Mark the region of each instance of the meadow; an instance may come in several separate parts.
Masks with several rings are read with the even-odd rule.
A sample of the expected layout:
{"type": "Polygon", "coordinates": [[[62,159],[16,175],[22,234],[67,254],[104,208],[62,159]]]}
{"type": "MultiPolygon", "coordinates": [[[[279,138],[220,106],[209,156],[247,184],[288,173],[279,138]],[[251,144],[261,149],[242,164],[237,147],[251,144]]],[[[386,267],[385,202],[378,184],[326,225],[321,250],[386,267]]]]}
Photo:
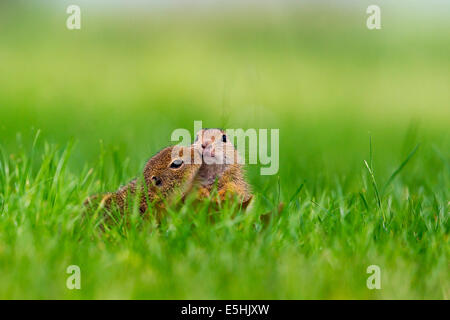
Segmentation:
{"type": "Polygon", "coordinates": [[[450,299],[449,263],[450,139],[450,27],[444,20],[387,13],[381,30],[371,31],[365,28],[364,15],[344,10],[291,10],[280,12],[190,12],[83,11],[82,30],[70,31],[65,28],[65,10],[0,4],[0,299],[34,299],[450,299]],[[178,210],[170,210],[159,226],[154,219],[143,219],[135,212],[129,212],[130,227],[120,223],[101,233],[94,219],[82,220],[83,202],[90,194],[115,190],[139,174],[148,158],[170,143],[170,133],[177,128],[193,129],[193,120],[202,120],[205,127],[240,128],[276,128],[280,130],[280,167],[277,175],[260,176],[259,165],[247,165],[248,178],[256,194],[253,209],[233,215],[229,207],[215,214],[215,223],[211,223],[208,210],[186,204],[178,210]],[[79,265],[81,272],[81,290],[69,290],[66,286],[68,265],[79,265]],[[369,265],[381,267],[381,290],[369,290],[366,285],[369,265]],[[269,225],[260,223],[260,214],[273,211],[269,225]],[[278,215],[275,208],[281,200],[286,208],[278,215]]]}

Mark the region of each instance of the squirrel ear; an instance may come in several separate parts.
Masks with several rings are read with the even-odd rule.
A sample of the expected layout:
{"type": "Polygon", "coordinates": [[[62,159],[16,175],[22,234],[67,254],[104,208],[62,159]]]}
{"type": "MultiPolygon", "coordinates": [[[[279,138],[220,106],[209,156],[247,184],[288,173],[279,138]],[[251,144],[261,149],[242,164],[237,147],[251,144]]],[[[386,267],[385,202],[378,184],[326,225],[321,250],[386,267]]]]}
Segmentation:
{"type": "Polygon", "coordinates": [[[161,185],[162,181],[160,177],[154,176],[151,177],[151,178],[154,185],[157,186],[161,185]]]}

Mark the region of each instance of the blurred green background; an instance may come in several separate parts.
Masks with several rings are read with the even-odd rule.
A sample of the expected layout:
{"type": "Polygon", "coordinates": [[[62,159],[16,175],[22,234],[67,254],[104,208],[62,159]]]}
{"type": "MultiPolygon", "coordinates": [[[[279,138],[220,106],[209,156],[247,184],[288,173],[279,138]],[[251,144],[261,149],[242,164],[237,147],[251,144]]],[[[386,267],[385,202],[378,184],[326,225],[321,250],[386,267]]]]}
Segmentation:
{"type": "MultiPolygon", "coordinates": [[[[303,182],[309,200],[320,202],[326,198],[370,192],[363,161],[369,159],[369,137],[372,136],[373,160],[377,179],[384,182],[417,143],[421,143],[419,151],[396,180],[396,200],[407,202],[408,194],[420,194],[431,199],[438,194],[446,218],[448,213],[450,94],[450,33],[449,6],[437,0],[433,9],[417,2],[381,2],[382,30],[367,30],[366,23],[368,1],[335,3],[327,2],[273,2],[226,5],[187,4],[121,5],[81,1],[81,30],[66,30],[68,1],[46,2],[5,1],[0,4],[0,146],[11,157],[30,148],[37,130],[41,130],[40,142],[36,147],[36,154],[44,153],[45,142],[63,147],[73,138],[76,143],[67,168],[75,176],[97,165],[102,149],[105,154],[104,175],[84,193],[113,190],[137,175],[150,155],[170,143],[170,133],[177,128],[193,129],[193,120],[202,120],[205,127],[280,129],[280,170],[277,176],[260,176],[258,166],[248,166],[249,178],[256,192],[276,198],[279,180],[282,200],[286,202],[303,182]],[[121,171],[114,170],[120,162],[121,171]]],[[[320,273],[306,256],[292,261],[284,259],[286,268],[277,271],[284,286],[256,290],[214,285],[215,274],[205,272],[208,284],[187,293],[175,285],[168,292],[126,291],[120,278],[111,292],[101,286],[77,297],[101,297],[263,298],[429,297],[448,298],[448,222],[439,239],[439,267],[427,269],[431,284],[414,277],[390,274],[397,286],[374,296],[364,288],[365,266],[361,259],[363,288],[344,287],[332,269],[320,273]],[[319,273],[319,288],[303,283],[299,292],[290,268],[319,273]]],[[[48,251],[33,255],[27,263],[42,263],[39,281],[33,279],[25,263],[9,252],[15,246],[3,238],[0,247],[1,274],[6,277],[16,267],[18,277],[0,280],[0,297],[73,297],[59,288],[45,289],[53,275],[48,251]],[[31,281],[30,292],[26,294],[27,281],[31,281]]],[[[270,253],[224,276],[232,283],[251,281],[250,272],[260,265],[276,263],[277,253],[270,253]]],[[[414,270],[419,255],[402,252],[399,240],[383,261],[394,261],[401,256],[406,267],[414,270]]],[[[200,270],[185,274],[168,261],[174,279],[199,276],[200,270]]],[[[340,262],[353,261],[351,252],[332,251],[340,262]]],[[[349,270],[342,279],[350,279],[354,276],[349,270]]],[[[317,242],[311,249],[323,250],[317,242]]],[[[39,167],[40,159],[38,155],[34,164],[39,167]]],[[[260,281],[257,271],[253,280],[260,281]]]]}

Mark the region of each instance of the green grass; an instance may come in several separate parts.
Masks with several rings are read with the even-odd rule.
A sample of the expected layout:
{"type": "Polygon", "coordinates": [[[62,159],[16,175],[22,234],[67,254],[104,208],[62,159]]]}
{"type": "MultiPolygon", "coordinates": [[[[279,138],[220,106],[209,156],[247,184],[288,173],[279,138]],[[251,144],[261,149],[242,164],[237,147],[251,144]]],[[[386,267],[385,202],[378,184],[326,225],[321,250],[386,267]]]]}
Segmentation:
{"type": "Polygon", "coordinates": [[[381,31],[372,32],[365,29],[360,17],[339,12],[291,12],[282,16],[266,14],[181,15],[122,15],[85,13],[81,32],[65,31],[63,15],[10,5],[0,12],[0,30],[0,37],[0,298],[81,299],[99,298],[284,299],[400,299],[449,299],[449,204],[450,196],[449,85],[450,27],[437,21],[423,26],[422,32],[414,32],[401,23],[401,15],[387,20],[381,31]],[[90,194],[114,190],[139,174],[149,156],[170,143],[170,133],[177,128],[193,129],[193,120],[202,120],[205,127],[280,128],[280,170],[276,176],[260,176],[257,164],[248,166],[248,177],[257,198],[251,211],[234,215],[231,207],[222,208],[211,223],[208,209],[189,205],[169,211],[159,226],[152,218],[143,220],[134,211],[117,224],[103,233],[97,229],[95,216],[82,220],[82,203],[90,194]],[[81,290],[66,289],[66,267],[77,264],[81,269],[81,290]],[[366,284],[368,265],[381,267],[382,290],[368,290],[366,284]],[[263,226],[259,216],[276,208],[278,201],[285,202],[285,210],[263,226]]]}

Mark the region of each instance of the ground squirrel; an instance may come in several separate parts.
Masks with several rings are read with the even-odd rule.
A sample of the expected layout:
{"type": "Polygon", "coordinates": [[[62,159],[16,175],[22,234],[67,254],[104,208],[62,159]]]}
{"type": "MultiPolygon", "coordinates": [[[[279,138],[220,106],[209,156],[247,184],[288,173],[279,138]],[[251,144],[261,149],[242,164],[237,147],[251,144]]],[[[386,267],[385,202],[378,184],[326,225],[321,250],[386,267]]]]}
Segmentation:
{"type": "MultiPolygon", "coordinates": [[[[239,156],[233,145],[222,129],[202,129],[197,134],[196,141],[190,147],[173,146],[165,148],[152,157],[145,166],[143,176],[145,183],[141,183],[139,209],[142,214],[146,211],[149,203],[153,203],[157,210],[162,208],[176,192],[183,197],[189,194],[192,190],[197,189],[199,199],[211,198],[211,192],[217,182],[218,197],[220,201],[237,196],[243,208],[247,208],[252,198],[250,188],[245,178],[243,166],[238,163],[239,156]]],[[[101,203],[108,211],[115,206],[123,213],[129,202],[129,196],[137,195],[138,179],[135,179],[115,192],[91,196],[85,201],[85,205],[95,207],[101,203]]]]}
{"type": "Polygon", "coordinates": [[[251,193],[249,184],[246,182],[243,165],[239,163],[239,156],[237,151],[232,143],[224,131],[220,129],[202,129],[197,133],[195,141],[193,145],[195,148],[202,149],[202,165],[196,176],[195,183],[199,185],[198,193],[200,198],[205,198],[210,197],[210,193],[214,187],[217,179],[218,196],[221,201],[231,197],[237,196],[241,202],[243,208],[247,207],[253,197],[251,193]]]}
{"type": "MultiPolygon", "coordinates": [[[[141,183],[140,200],[140,204],[139,209],[142,214],[146,211],[149,203],[153,203],[156,208],[160,209],[164,207],[164,202],[168,202],[172,196],[177,193],[182,196],[189,191],[193,183],[195,177],[201,165],[198,161],[194,161],[195,158],[201,158],[201,151],[194,146],[186,147],[172,146],[163,149],[156,154],[147,162],[143,171],[143,179],[146,183],[141,183]]],[[[85,202],[86,206],[102,203],[105,208],[109,210],[115,205],[122,213],[128,204],[128,196],[136,195],[139,186],[138,179],[135,179],[115,192],[99,195],[95,195],[88,198],[85,202]]]]}

